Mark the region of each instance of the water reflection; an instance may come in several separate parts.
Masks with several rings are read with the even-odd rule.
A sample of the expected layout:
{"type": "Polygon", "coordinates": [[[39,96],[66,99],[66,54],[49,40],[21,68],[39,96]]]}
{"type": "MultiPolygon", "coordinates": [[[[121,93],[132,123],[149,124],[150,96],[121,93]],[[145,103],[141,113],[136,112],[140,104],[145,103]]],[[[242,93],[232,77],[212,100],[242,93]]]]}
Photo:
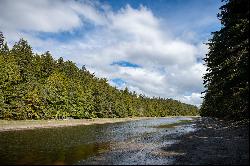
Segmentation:
{"type": "Polygon", "coordinates": [[[91,144],[85,144],[69,148],[62,148],[54,149],[54,152],[50,151],[46,152],[42,151],[35,151],[37,152],[31,151],[27,151],[18,155],[16,159],[18,160],[14,161],[5,161],[0,163],[3,164],[19,164],[24,165],[29,164],[27,165],[33,164],[31,165],[38,164],[53,164],[57,165],[72,164],[76,161],[80,160],[85,159],[92,155],[97,154],[101,151],[101,152],[106,151],[110,148],[108,143],[100,143],[102,144],[97,143],[93,143],[91,144]]]}
{"type": "MultiPolygon", "coordinates": [[[[95,164],[144,164],[137,162],[138,157],[142,158],[149,163],[156,163],[149,154],[161,144],[167,144],[172,141],[168,135],[175,133],[178,129],[178,133],[191,131],[192,125],[172,129],[168,131],[160,128],[150,127],[148,126],[156,126],[165,124],[174,123],[179,120],[190,120],[187,118],[158,118],[156,119],[144,120],[128,122],[123,122],[111,124],[99,125],[81,126],[57,128],[28,130],[24,131],[8,131],[0,133],[0,164],[4,165],[7,164],[60,164],[81,164],[92,163],[98,160],[95,164]],[[122,158],[118,156],[122,154],[122,158]],[[130,160],[128,156],[132,156],[130,160]],[[133,157],[135,161],[131,161],[133,157]]],[[[163,161],[158,163],[162,164],[164,160],[160,160],[163,161]]]]}
{"type": "Polygon", "coordinates": [[[110,143],[106,142],[97,142],[99,136],[96,132],[100,134],[103,132],[97,132],[100,130],[100,126],[96,125],[91,126],[81,126],[60,128],[48,129],[41,129],[21,131],[12,131],[4,132],[0,133],[0,163],[4,165],[5,164],[71,164],[78,160],[86,158],[91,155],[99,153],[99,151],[103,151],[103,149],[108,149],[110,143]]]}

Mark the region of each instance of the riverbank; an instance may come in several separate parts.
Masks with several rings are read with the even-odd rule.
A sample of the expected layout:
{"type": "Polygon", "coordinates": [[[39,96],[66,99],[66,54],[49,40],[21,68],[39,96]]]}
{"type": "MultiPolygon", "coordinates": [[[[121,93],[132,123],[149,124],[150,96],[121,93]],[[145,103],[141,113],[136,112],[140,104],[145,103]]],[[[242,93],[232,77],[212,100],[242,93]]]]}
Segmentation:
{"type": "MultiPolygon", "coordinates": [[[[133,117],[131,118],[104,118],[84,119],[75,119],[55,120],[0,120],[0,132],[6,131],[21,130],[26,130],[40,128],[44,128],[63,127],[69,126],[88,125],[97,124],[114,123],[139,120],[149,119],[153,119],[158,117],[133,117]]],[[[170,118],[173,116],[168,116],[170,117],[161,117],[164,118],[170,118]]],[[[198,117],[196,116],[184,116],[187,117],[198,117]]]]}
{"type": "Polygon", "coordinates": [[[98,124],[113,123],[129,121],[133,120],[137,120],[148,119],[145,117],[142,117],[138,118],[104,118],[84,119],[75,119],[55,120],[0,120],[0,132],[3,131],[23,130],[33,129],[40,128],[44,128],[63,127],[70,126],[87,125],[98,124]]]}
{"type": "Polygon", "coordinates": [[[177,155],[174,164],[177,165],[205,165],[209,164],[216,165],[249,165],[249,121],[245,121],[244,123],[230,122],[216,119],[208,118],[197,118],[195,121],[196,128],[199,129],[194,132],[183,135],[177,138],[178,142],[168,147],[162,147],[162,150],[165,150],[166,152],[170,152],[182,154],[183,155],[177,155]]]}

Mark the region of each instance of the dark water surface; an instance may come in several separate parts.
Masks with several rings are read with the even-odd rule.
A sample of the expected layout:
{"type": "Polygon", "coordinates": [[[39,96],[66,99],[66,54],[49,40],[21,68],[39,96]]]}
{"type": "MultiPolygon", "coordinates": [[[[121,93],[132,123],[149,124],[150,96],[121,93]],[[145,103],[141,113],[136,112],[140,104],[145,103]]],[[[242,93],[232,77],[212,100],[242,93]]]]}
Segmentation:
{"type": "Polygon", "coordinates": [[[0,132],[0,164],[4,165],[7,164],[90,164],[170,164],[174,161],[174,155],[161,150],[161,147],[170,145],[178,140],[174,139],[178,136],[195,130],[195,127],[192,121],[187,122],[184,120],[192,120],[192,118],[182,117],[177,117],[173,118],[159,118],[144,120],[97,125],[67,127],[40,129],[17,131],[10,131],[0,132]],[[167,124],[177,123],[176,126],[167,124]]]}

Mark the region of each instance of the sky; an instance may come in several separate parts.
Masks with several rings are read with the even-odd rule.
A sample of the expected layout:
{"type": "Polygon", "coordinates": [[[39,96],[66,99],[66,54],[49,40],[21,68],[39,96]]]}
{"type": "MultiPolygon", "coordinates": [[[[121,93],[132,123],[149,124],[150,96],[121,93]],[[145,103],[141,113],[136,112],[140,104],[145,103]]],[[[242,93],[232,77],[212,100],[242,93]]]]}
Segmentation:
{"type": "Polygon", "coordinates": [[[32,47],[34,52],[41,54],[49,50],[55,59],[62,57],[66,60],[71,60],[79,67],[84,66],[98,77],[103,77],[107,78],[110,84],[120,89],[127,87],[131,91],[151,97],[157,97],[172,98],[179,101],[199,106],[202,102],[202,96],[201,92],[204,91],[202,76],[206,73],[206,67],[202,59],[203,59],[208,51],[208,47],[204,44],[212,37],[211,33],[221,28],[220,22],[217,18],[217,14],[222,3],[220,0],[103,0],[98,0],[94,1],[84,0],[0,0],[0,29],[6,38],[9,45],[11,46],[21,38],[26,39],[32,47]]]}

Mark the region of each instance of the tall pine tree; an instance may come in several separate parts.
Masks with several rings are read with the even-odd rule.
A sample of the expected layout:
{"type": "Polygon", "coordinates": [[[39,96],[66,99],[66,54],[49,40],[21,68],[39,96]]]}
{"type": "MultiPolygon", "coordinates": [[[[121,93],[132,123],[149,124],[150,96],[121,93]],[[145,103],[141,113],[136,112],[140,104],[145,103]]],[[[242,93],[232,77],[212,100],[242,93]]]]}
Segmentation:
{"type": "Polygon", "coordinates": [[[213,38],[209,40],[209,52],[204,59],[207,66],[208,73],[204,75],[205,95],[203,103],[201,107],[201,115],[206,116],[210,116],[224,118],[238,119],[247,118],[249,113],[248,110],[248,103],[249,97],[248,93],[249,89],[249,82],[248,78],[249,72],[248,67],[249,45],[249,35],[248,37],[249,29],[249,0],[228,0],[226,4],[220,7],[221,12],[218,15],[222,25],[222,27],[219,31],[213,32],[213,38]]]}

